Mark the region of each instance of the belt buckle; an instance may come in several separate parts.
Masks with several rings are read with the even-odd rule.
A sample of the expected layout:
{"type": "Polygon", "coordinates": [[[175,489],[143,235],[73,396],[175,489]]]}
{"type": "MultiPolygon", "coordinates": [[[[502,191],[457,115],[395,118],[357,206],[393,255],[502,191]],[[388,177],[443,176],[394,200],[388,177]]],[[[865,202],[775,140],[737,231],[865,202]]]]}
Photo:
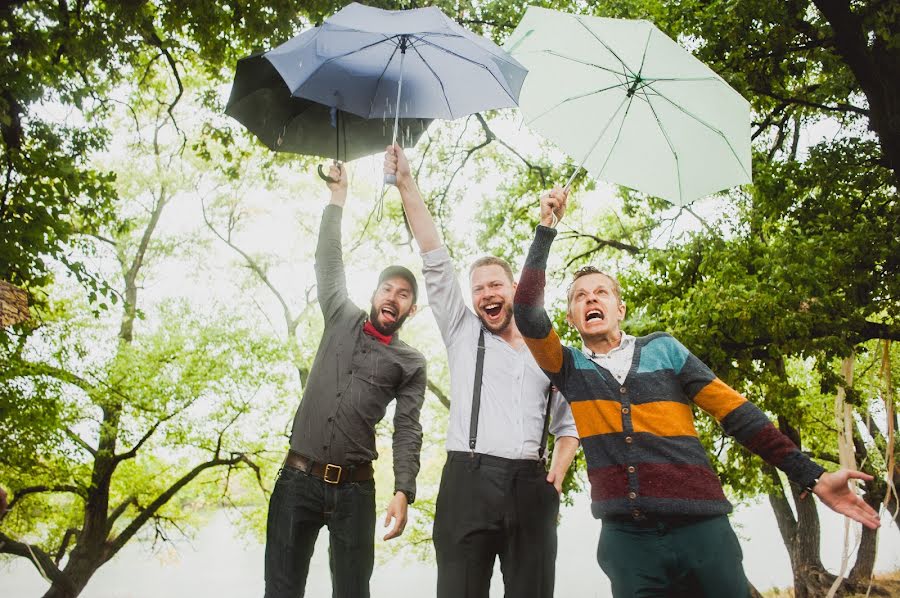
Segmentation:
{"type": "Polygon", "coordinates": [[[323,479],[326,483],[333,484],[339,484],[342,473],[342,467],[338,465],[330,464],[326,464],[323,474],[323,479]],[[332,479],[331,472],[335,471],[336,469],[336,473],[332,479]]]}

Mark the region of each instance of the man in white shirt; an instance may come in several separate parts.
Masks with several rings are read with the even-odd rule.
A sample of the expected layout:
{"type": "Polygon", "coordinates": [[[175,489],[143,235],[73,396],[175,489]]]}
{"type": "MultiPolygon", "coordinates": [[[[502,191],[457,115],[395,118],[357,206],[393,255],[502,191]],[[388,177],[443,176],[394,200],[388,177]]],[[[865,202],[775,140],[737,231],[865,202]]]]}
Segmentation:
{"type": "Polygon", "coordinates": [[[556,526],[562,481],[579,444],[571,410],[533,360],[512,317],[513,298],[516,286],[509,264],[493,256],[477,259],[469,271],[474,312],[466,307],[452,262],[413,179],[407,159],[399,145],[387,148],[384,172],[395,175],[407,217],[422,254],[424,275],[429,302],[447,348],[451,382],[450,422],[447,442],[448,458],[443,471],[437,502],[433,538],[438,562],[438,598],[487,598],[495,560],[499,556],[507,597],[524,598],[552,598],[557,547],[556,526]],[[548,425],[556,440],[549,474],[543,460],[548,425]]]}

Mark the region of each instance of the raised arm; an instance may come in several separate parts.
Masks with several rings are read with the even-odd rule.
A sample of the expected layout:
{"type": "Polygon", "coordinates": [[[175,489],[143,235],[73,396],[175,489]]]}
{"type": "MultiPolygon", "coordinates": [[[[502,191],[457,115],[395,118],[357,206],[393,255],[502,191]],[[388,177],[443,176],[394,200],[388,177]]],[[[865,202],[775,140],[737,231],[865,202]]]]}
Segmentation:
{"type": "Polygon", "coordinates": [[[549,227],[555,213],[559,219],[565,212],[566,193],[561,189],[557,188],[541,197],[541,224],[538,226],[521,275],[514,298],[514,315],[517,326],[536,361],[557,387],[561,389],[559,376],[563,362],[563,347],[544,307],[545,270],[551,244],[556,235],[556,230],[549,227]]]}
{"type": "Polygon", "coordinates": [[[440,247],[442,243],[433,219],[426,205],[412,176],[409,163],[401,147],[395,144],[387,147],[384,162],[384,173],[389,174],[395,174],[397,187],[400,193],[402,202],[414,236],[422,253],[425,253],[440,247]]]}
{"type": "Polygon", "coordinates": [[[445,343],[448,346],[461,337],[459,333],[464,324],[468,311],[449,254],[443,245],[434,222],[412,176],[409,164],[402,149],[398,145],[387,147],[384,163],[384,173],[396,175],[398,189],[414,236],[419,246],[423,261],[423,270],[429,303],[445,343]]]}
{"type": "Polygon", "coordinates": [[[347,194],[348,181],[347,170],[344,165],[331,165],[328,175],[337,182],[326,183],[331,192],[331,199],[324,211],[321,221],[315,257],[315,266],[318,300],[327,326],[349,301],[342,256],[341,223],[343,208],[347,194]]]}

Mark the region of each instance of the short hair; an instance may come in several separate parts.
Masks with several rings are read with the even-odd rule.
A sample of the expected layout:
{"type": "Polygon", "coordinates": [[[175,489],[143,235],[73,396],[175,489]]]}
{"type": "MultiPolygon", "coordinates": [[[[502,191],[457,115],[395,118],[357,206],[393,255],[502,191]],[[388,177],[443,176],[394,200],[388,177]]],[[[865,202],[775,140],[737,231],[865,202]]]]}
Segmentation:
{"type": "Polygon", "coordinates": [[[587,265],[582,267],[573,274],[573,278],[567,289],[567,307],[570,306],[572,300],[575,282],[582,277],[593,274],[599,274],[608,278],[612,283],[612,290],[619,304],[623,304],[622,297],[622,289],[616,277],[591,265],[587,265]]]}
{"type": "Polygon", "coordinates": [[[511,282],[514,282],[514,278],[511,266],[507,261],[500,257],[488,255],[489,256],[483,256],[475,260],[470,267],[469,274],[470,279],[475,269],[480,267],[494,265],[500,266],[504,271],[511,282]]]}

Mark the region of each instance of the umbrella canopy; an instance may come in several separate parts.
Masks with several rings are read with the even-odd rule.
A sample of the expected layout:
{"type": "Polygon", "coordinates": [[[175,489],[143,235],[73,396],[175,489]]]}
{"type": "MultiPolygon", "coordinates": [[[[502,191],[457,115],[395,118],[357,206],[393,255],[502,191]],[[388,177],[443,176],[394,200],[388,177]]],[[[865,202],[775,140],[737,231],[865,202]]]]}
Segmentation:
{"type": "Polygon", "coordinates": [[[750,111],[749,103],[710,69],[647,21],[581,16],[530,6],[506,45],[512,54],[530,70],[520,95],[520,106],[529,127],[557,144],[597,178],[623,185],[680,205],[734,185],[751,182],[750,111]]]}
{"type": "MultiPolygon", "coordinates": [[[[343,161],[348,161],[379,152],[392,142],[391,126],[380,120],[369,120],[305,99],[293,96],[284,81],[269,61],[260,53],[238,60],[234,82],[225,112],[242,124],[272,150],[307,155],[330,157],[343,161]]],[[[401,119],[399,127],[399,143],[405,147],[414,146],[430,123],[430,119],[401,119]]]]}
{"type": "Polygon", "coordinates": [[[515,106],[526,71],[520,64],[492,42],[461,27],[435,7],[398,11],[383,10],[354,3],[342,9],[317,28],[303,33],[269,52],[267,56],[295,95],[368,118],[431,118],[454,119],[483,110],[515,106]],[[398,102],[398,88],[402,85],[404,94],[398,102]]]}

